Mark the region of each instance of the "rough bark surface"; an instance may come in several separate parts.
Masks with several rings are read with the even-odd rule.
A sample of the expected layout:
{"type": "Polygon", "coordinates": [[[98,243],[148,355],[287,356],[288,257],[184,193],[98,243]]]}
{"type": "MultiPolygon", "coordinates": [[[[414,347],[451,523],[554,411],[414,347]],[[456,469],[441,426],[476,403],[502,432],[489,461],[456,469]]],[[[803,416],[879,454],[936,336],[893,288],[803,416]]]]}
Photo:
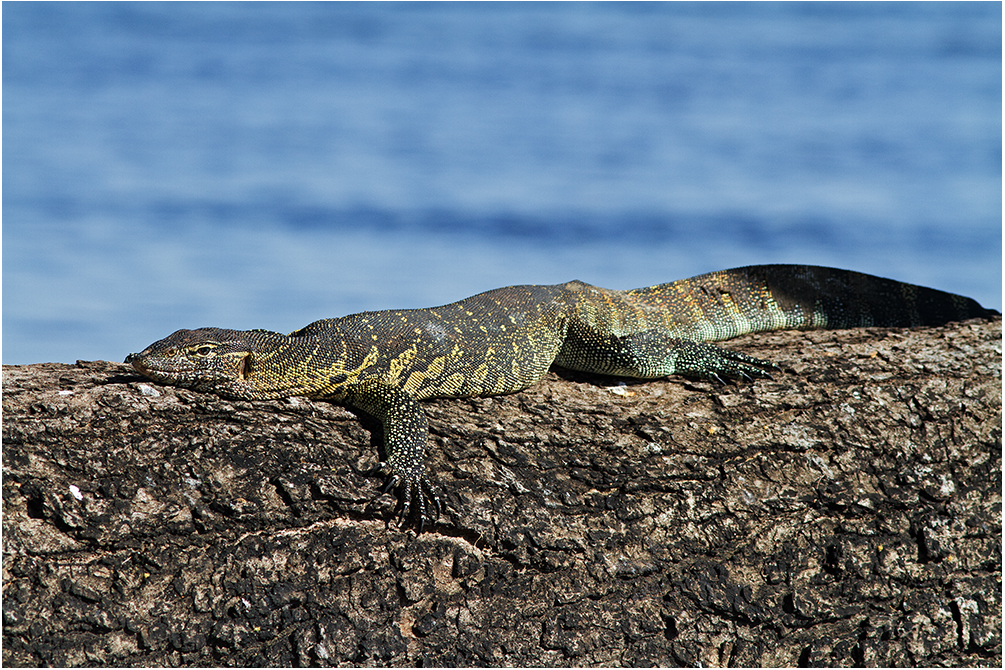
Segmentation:
{"type": "Polygon", "coordinates": [[[497,665],[1001,666],[1001,519],[1002,453],[1001,320],[918,330],[880,329],[763,334],[733,340],[727,346],[783,365],[775,379],[722,386],[673,378],[641,383],[555,372],[533,389],[503,398],[427,401],[431,432],[428,460],[441,485],[447,509],[440,522],[420,535],[385,524],[394,501],[371,471],[378,463],[379,426],[365,416],[319,401],[238,402],[150,383],[122,364],[99,362],[3,367],[3,664],[8,666],[497,665]]]}

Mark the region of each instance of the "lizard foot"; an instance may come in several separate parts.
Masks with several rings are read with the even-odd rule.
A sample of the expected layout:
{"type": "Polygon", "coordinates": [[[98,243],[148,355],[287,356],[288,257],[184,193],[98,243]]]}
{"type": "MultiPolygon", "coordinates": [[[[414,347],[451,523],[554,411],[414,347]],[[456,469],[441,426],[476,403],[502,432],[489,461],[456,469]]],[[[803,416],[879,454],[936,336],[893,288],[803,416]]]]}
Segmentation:
{"type": "Polygon", "coordinates": [[[772,362],[704,343],[686,341],[680,343],[675,347],[676,359],[676,372],[688,376],[712,380],[725,383],[723,378],[740,379],[750,381],[756,378],[772,378],[769,370],[781,370],[781,368],[772,362]]]}
{"type": "Polygon", "coordinates": [[[398,501],[394,514],[397,518],[399,528],[404,528],[414,512],[418,522],[418,531],[421,533],[426,523],[435,523],[441,515],[441,507],[438,488],[427,478],[421,474],[404,474],[396,472],[392,466],[382,462],[378,467],[378,471],[388,477],[387,482],[381,493],[386,493],[398,488],[398,501]]]}

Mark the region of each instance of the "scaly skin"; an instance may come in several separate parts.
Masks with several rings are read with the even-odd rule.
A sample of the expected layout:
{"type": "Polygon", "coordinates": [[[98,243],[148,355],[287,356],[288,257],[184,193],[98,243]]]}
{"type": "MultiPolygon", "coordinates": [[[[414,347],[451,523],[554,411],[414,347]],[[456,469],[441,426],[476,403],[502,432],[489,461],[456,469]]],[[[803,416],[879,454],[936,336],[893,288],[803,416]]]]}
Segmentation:
{"type": "Polygon", "coordinates": [[[386,461],[380,464],[389,485],[400,490],[400,520],[403,525],[415,507],[420,527],[440,511],[437,493],[425,474],[424,452],[428,424],[418,400],[434,397],[486,396],[515,392],[534,384],[554,365],[581,371],[646,379],[678,374],[713,379],[766,377],[772,363],[706,344],[753,332],[792,329],[938,325],[951,321],[998,314],[965,297],[854,272],[813,266],[768,265],[716,272],[657,286],[624,291],[602,289],[576,281],[554,286],[514,286],[497,289],[437,308],[368,312],[318,321],[288,335],[261,330],[239,331],[210,328],[178,331],[126,359],[137,371],[156,381],[238,399],[259,400],[303,396],[347,404],[373,415],[384,424],[386,461]]]}

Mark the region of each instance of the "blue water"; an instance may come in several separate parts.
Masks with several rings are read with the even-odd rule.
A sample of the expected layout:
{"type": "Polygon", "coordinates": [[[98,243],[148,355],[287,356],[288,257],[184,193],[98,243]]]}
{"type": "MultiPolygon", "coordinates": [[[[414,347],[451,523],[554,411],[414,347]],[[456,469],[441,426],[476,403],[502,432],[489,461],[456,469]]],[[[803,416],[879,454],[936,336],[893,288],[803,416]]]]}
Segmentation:
{"type": "Polygon", "coordinates": [[[615,289],[649,285],[737,265],[778,262],[816,263],[860,270],[970,295],[989,307],[1002,308],[1001,7],[1000,3],[666,4],[3,3],[3,363],[119,359],[178,328],[208,326],[292,330],[316,319],[370,309],[430,306],[503,285],[581,280],[615,289]]]}

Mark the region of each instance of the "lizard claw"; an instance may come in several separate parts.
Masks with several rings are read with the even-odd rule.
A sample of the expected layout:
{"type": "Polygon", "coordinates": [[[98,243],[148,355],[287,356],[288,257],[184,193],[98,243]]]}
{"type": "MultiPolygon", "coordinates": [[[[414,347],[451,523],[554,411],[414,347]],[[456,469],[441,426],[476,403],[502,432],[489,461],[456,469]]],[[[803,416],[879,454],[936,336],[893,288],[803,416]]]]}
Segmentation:
{"type": "Polygon", "coordinates": [[[705,343],[686,341],[677,345],[676,371],[684,375],[708,379],[724,384],[723,378],[741,379],[751,381],[756,378],[771,378],[769,369],[780,370],[781,368],[774,363],[745,354],[724,349],[705,343]]]}
{"type": "Polygon", "coordinates": [[[398,488],[398,500],[394,515],[397,519],[397,524],[400,529],[406,527],[414,511],[417,517],[418,525],[418,530],[420,534],[427,522],[434,523],[440,518],[442,509],[439,497],[439,490],[423,475],[403,475],[394,471],[393,467],[381,462],[377,470],[389,477],[383,489],[382,494],[398,488]]]}

